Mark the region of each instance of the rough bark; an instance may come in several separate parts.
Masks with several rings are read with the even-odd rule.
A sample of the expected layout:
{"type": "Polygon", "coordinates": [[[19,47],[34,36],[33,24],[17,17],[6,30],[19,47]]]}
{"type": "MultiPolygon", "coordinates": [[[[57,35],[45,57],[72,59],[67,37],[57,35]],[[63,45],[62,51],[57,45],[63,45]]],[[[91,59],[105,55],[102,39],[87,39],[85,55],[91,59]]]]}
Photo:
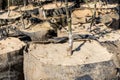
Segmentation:
{"type": "MultiPolygon", "coordinates": [[[[44,8],[45,13],[47,17],[50,16],[58,16],[59,15],[66,14],[65,9],[65,4],[62,4],[64,5],[58,8],[56,7],[58,6],[50,7],[56,4],[51,3],[44,5],[43,5],[42,8],[44,8]]],[[[20,9],[23,11],[25,11],[29,13],[34,13],[35,15],[35,12],[38,16],[39,12],[39,8],[35,8],[29,9],[29,5],[28,8],[26,10],[23,8],[20,9]]],[[[75,7],[75,4],[71,3],[68,5],[68,9],[71,11],[73,11],[75,7]]],[[[27,6],[26,5],[26,7],[27,7],[27,6]]]]}

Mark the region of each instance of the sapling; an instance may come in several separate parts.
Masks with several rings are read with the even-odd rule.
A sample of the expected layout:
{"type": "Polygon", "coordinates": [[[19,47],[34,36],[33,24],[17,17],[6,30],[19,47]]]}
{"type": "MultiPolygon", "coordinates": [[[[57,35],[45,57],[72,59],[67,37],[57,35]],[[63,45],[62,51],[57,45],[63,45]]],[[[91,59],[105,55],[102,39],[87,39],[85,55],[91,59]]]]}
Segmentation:
{"type": "Polygon", "coordinates": [[[68,8],[68,0],[65,0],[65,4],[66,8],[65,6],[66,10],[67,21],[68,27],[68,32],[69,38],[69,42],[68,55],[72,55],[73,42],[72,32],[71,23],[71,14],[68,8]]]}
{"type": "Polygon", "coordinates": [[[10,1],[8,0],[8,13],[7,15],[9,18],[10,14],[10,1]]]}

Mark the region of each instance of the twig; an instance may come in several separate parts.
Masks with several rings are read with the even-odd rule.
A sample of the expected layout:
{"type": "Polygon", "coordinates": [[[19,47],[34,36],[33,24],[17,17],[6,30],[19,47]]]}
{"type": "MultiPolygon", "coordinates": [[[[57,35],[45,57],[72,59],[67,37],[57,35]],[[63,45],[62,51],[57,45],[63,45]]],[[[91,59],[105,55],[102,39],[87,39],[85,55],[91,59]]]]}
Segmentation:
{"type": "MultiPolygon", "coordinates": [[[[25,24],[24,23],[23,16],[21,16],[22,28],[25,29],[25,24]]],[[[22,11],[20,6],[19,5],[20,11],[21,15],[22,13],[22,11]]]]}
{"type": "Polygon", "coordinates": [[[93,14],[93,13],[92,9],[91,9],[89,4],[88,1],[89,0],[85,0],[85,2],[89,8],[92,14],[93,14]]]}
{"type": "Polygon", "coordinates": [[[97,1],[95,0],[94,3],[94,13],[92,17],[92,20],[90,26],[90,32],[91,30],[92,25],[93,26],[96,16],[96,5],[97,1]]]}

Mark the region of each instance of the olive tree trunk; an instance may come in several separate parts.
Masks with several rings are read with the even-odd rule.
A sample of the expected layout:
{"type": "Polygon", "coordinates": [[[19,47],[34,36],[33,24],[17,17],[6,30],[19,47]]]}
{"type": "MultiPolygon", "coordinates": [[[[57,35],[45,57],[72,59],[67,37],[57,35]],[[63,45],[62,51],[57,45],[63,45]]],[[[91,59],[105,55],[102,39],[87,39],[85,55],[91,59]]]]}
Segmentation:
{"type": "Polygon", "coordinates": [[[68,29],[69,38],[69,42],[68,55],[72,55],[72,51],[73,43],[72,33],[71,22],[71,14],[68,8],[68,0],[65,0],[66,10],[67,19],[68,29]]]}

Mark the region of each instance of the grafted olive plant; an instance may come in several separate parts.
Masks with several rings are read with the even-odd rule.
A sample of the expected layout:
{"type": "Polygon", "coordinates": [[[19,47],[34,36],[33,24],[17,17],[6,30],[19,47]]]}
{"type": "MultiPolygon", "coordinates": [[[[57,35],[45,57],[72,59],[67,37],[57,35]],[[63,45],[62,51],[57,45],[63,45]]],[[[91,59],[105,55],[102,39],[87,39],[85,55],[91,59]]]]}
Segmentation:
{"type": "Polygon", "coordinates": [[[95,21],[96,15],[96,8],[97,0],[94,0],[94,10],[91,23],[90,26],[90,30],[91,32],[91,27],[92,27],[95,21]]]}
{"type": "Polygon", "coordinates": [[[68,8],[68,0],[65,0],[65,2],[66,8],[65,6],[66,10],[67,21],[68,27],[68,32],[69,38],[69,42],[68,55],[72,55],[73,42],[72,32],[71,23],[71,14],[69,9],[68,8]]]}
{"type": "Polygon", "coordinates": [[[26,8],[27,3],[28,5],[28,0],[23,0],[24,8],[26,8]]]}
{"type": "Polygon", "coordinates": [[[88,7],[89,7],[92,14],[92,17],[90,27],[88,28],[90,32],[91,30],[91,29],[94,24],[96,16],[96,8],[97,0],[94,0],[94,10],[91,9],[89,4],[88,1],[90,0],[84,0],[88,7]]]}
{"type": "Polygon", "coordinates": [[[10,14],[10,0],[8,0],[8,17],[10,14]]]}

